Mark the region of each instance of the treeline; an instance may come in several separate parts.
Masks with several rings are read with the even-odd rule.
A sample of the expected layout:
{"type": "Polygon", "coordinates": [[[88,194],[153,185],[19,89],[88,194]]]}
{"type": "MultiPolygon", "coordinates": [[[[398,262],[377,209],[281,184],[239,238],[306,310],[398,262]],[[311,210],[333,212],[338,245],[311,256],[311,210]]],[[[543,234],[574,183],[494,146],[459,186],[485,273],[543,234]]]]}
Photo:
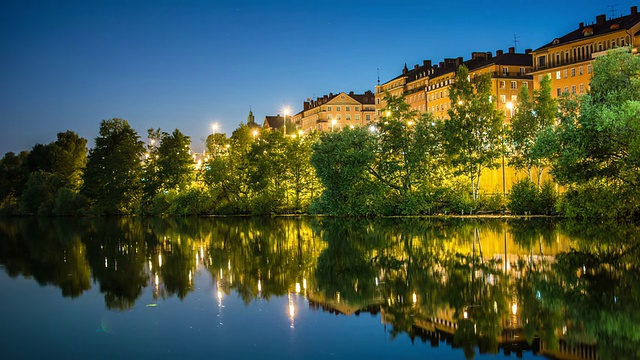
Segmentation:
{"type": "Polygon", "coordinates": [[[554,100],[551,95],[552,79],[544,77],[531,97],[528,88],[522,87],[509,127],[504,124],[504,114],[497,109],[489,75],[470,78],[468,70],[462,66],[449,90],[451,105],[446,119],[436,119],[431,114],[412,111],[402,97],[386,96],[386,106],[378,122],[367,128],[346,128],[336,132],[287,135],[242,124],[228,137],[224,134],[211,134],[206,140],[206,157],[197,160],[190,150],[191,140],[177,129],[171,133],[149,128],[146,142],[122,119],[103,120],[93,148],[87,151],[85,139],[70,131],[58,134],[58,140],[47,145],[39,144],[19,154],[7,153],[0,161],[0,205],[4,214],[58,216],[91,214],[98,215],[287,214],[316,213],[340,216],[413,215],[510,211],[519,214],[559,214],[571,217],[636,217],[640,208],[637,183],[640,179],[640,81],[640,59],[625,49],[617,49],[594,61],[589,93],[582,96],[566,94],[554,100]],[[512,167],[527,175],[512,188],[508,196],[480,190],[483,171],[501,166],[503,159],[512,167]],[[564,191],[558,196],[555,184],[541,182],[543,169],[547,168],[564,191]]]}

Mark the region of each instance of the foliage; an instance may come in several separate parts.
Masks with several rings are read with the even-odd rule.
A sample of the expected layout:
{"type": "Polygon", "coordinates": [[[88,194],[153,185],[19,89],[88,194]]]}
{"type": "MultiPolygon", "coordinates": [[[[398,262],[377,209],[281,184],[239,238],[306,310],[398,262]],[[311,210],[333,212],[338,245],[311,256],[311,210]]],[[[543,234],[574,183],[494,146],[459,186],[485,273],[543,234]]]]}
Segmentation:
{"type": "Polygon", "coordinates": [[[511,120],[511,126],[508,132],[509,143],[511,152],[509,156],[509,164],[518,169],[526,169],[532,180],[532,167],[537,167],[537,182],[540,187],[542,170],[549,165],[546,147],[542,146],[542,142],[536,141],[540,133],[554,124],[557,114],[557,105],[551,95],[551,79],[548,75],[540,81],[540,88],[534,91],[533,99],[530,98],[528,87],[522,87],[519,96],[519,100],[514,115],[511,120]]]}
{"type": "Polygon", "coordinates": [[[81,193],[89,198],[92,203],[93,211],[98,214],[120,215],[133,213],[139,204],[141,196],[141,183],[142,167],[141,162],[144,146],[136,132],[131,128],[126,120],[116,118],[101,121],[99,135],[95,140],[95,147],[90,150],[84,177],[84,183],[81,193]]]}
{"type": "Polygon", "coordinates": [[[38,215],[50,215],[53,208],[53,203],[56,195],[57,185],[57,179],[49,172],[38,170],[30,174],[25,188],[20,199],[19,212],[23,214],[38,215]]]}
{"type": "Polygon", "coordinates": [[[471,183],[472,196],[474,200],[478,198],[480,186],[480,179],[483,168],[496,168],[498,159],[503,155],[503,131],[504,115],[498,111],[493,101],[492,95],[490,74],[485,74],[470,80],[469,71],[465,66],[459,66],[455,81],[450,87],[449,97],[452,105],[448,112],[449,118],[444,122],[443,133],[447,154],[456,170],[456,174],[469,176],[471,183]]]}
{"type": "Polygon", "coordinates": [[[530,178],[526,178],[514,184],[509,195],[508,207],[513,214],[548,215],[555,214],[556,194],[554,185],[549,182],[545,182],[540,190],[530,178]]]}
{"type": "Polygon", "coordinates": [[[341,131],[321,134],[317,142],[312,145],[311,163],[316,170],[317,175],[325,190],[317,201],[315,209],[327,214],[342,216],[360,216],[371,215],[375,213],[374,203],[379,190],[369,171],[374,161],[374,151],[375,143],[374,138],[367,129],[361,128],[351,129],[347,128],[341,131]]]}
{"type": "Polygon", "coordinates": [[[88,202],[86,198],[78,193],[78,192],[65,187],[60,187],[57,192],[52,212],[52,214],[56,216],[78,216],[86,214],[88,202]]]}
{"type": "Polygon", "coordinates": [[[571,218],[591,219],[598,218],[623,218],[636,216],[640,207],[639,199],[635,190],[624,187],[606,183],[606,182],[595,180],[590,182],[573,186],[566,190],[561,196],[558,203],[558,212],[564,216],[571,218]]]}

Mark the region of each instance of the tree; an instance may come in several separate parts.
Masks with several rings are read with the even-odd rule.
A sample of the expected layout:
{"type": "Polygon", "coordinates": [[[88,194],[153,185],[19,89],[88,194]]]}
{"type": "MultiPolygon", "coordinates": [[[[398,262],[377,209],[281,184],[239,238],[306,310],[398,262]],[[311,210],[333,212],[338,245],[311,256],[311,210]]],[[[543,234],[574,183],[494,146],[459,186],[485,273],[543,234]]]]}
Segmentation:
{"type": "Polygon", "coordinates": [[[334,215],[361,216],[375,213],[375,206],[379,190],[373,180],[369,171],[375,159],[375,154],[374,150],[375,144],[374,138],[366,128],[351,129],[347,128],[339,132],[322,133],[317,142],[312,145],[312,152],[310,160],[315,169],[318,177],[325,189],[316,204],[321,212],[334,215]]]}
{"type": "Polygon", "coordinates": [[[52,154],[53,160],[52,171],[59,180],[62,187],[66,187],[72,190],[79,190],[82,185],[82,176],[87,160],[87,140],[79,136],[74,131],[65,131],[57,134],[57,141],[52,144],[52,154]]]}
{"type": "Polygon", "coordinates": [[[532,168],[537,167],[537,185],[541,187],[541,178],[544,168],[549,166],[549,156],[547,152],[548,148],[542,145],[543,141],[535,142],[539,135],[546,129],[554,124],[558,114],[557,105],[551,94],[551,79],[548,75],[540,81],[540,88],[534,92],[533,100],[529,97],[529,88],[522,86],[519,96],[519,102],[511,121],[511,127],[508,133],[512,152],[509,157],[509,163],[517,169],[527,169],[528,177],[532,180],[532,168]]]}
{"type": "Polygon", "coordinates": [[[158,149],[159,158],[157,159],[158,173],[158,178],[160,181],[161,190],[185,190],[195,178],[194,169],[194,162],[190,153],[190,137],[184,135],[176,128],[173,133],[169,134],[165,132],[162,133],[160,145],[158,149]]]}
{"type": "Polygon", "coordinates": [[[102,121],[100,126],[99,135],[95,140],[95,147],[90,150],[84,177],[82,193],[93,202],[93,208],[96,213],[117,215],[133,213],[139,203],[141,195],[141,184],[140,180],[142,169],[141,161],[144,150],[144,143],[140,140],[136,131],[130,127],[126,120],[117,118],[102,121]]]}
{"type": "Polygon", "coordinates": [[[7,152],[1,160],[0,158],[0,206],[14,204],[20,196],[27,180],[28,174],[26,170],[26,163],[28,155],[28,151],[23,151],[17,155],[12,152],[7,152]]]}
{"type": "Polygon", "coordinates": [[[392,192],[397,194],[402,199],[406,199],[409,195],[421,190],[435,182],[440,172],[441,166],[442,141],[436,121],[430,113],[419,114],[416,110],[411,110],[404,97],[397,97],[390,95],[386,95],[384,100],[387,105],[383,111],[383,115],[377,125],[377,135],[376,160],[370,168],[370,173],[392,192]]]}
{"type": "Polygon", "coordinates": [[[590,82],[591,91],[579,100],[579,113],[571,103],[564,107],[571,109],[575,113],[562,116],[555,132],[555,152],[559,155],[554,159],[553,173],[560,182],[566,184],[582,184],[598,179],[612,185],[637,189],[640,184],[640,112],[640,59],[625,48],[608,51],[606,56],[598,57],[593,64],[594,74],[590,82]]]}
{"type": "Polygon", "coordinates": [[[456,175],[464,174],[470,177],[473,199],[477,201],[480,184],[480,179],[483,168],[495,168],[499,165],[497,161],[503,153],[503,114],[497,110],[492,97],[490,74],[484,74],[471,81],[468,69],[463,65],[458,68],[455,81],[450,87],[451,108],[447,111],[449,118],[444,123],[444,135],[447,153],[457,170],[456,175]]]}

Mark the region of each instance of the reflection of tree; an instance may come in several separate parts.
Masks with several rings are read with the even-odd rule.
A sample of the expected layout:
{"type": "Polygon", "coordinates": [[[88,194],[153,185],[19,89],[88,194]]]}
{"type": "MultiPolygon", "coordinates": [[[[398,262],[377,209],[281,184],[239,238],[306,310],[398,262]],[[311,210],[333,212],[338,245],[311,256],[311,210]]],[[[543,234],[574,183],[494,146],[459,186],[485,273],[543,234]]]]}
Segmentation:
{"type": "Polygon", "coordinates": [[[640,290],[637,285],[640,281],[640,239],[638,229],[636,225],[613,226],[609,223],[602,226],[586,226],[582,224],[566,223],[562,226],[575,240],[577,248],[564,254],[558,255],[553,270],[558,277],[548,283],[548,291],[544,295],[562,302],[567,326],[567,340],[571,343],[596,343],[599,358],[624,359],[635,359],[640,357],[640,315],[637,310],[637,306],[640,302],[640,290]]]}
{"type": "Polygon", "coordinates": [[[87,290],[91,288],[90,269],[84,254],[84,244],[79,240],[85,227],[84,222],[66,219],[28,218],[18,220],[12,219],[0,222],[0,261],[4,266],[8,274],[12,276],[22,275],[28,277],[32,276],[39,284],[51,284],[61,288],[63,296],[77,297],[87,290]]]}
{"type": "Polygon", "coordinates": [[[93,277],[100,282],[100,291],[104,293],[106,306],[110,309],[126,310],[132,307],[135,301],[140,295],[148,280],[148,274],[145,270],[145,256],[144,227],[140,219],[130,218],[105,218],[103,219],[94,219],[92,231],[86,237],[87,257],[93,271],[93,277]]]}

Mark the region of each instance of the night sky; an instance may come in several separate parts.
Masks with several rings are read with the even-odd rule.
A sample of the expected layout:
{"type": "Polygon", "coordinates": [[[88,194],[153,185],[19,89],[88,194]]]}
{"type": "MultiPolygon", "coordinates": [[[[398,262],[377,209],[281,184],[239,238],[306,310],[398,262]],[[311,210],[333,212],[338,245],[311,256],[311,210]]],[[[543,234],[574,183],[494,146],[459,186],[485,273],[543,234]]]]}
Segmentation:
{"type": "Polygon", "coordinates": [[[471,52],[505,50],[515,45],[518,52],[539,47],[576,28],[579,22],[594,22],[597,14],[628,15],[635,2],[624,0],[540,1],[371,1],[163,1],[97,1],[93,0],[47,1],[2,0],[0,4],[0,154],[30,149],[35,144],[55,141],[57,132],[72,130],[89,140],[88,146],[92,147],[102,119],[125,118],[143,139],[151,126],[171,133],[176,127],[192,138],[192,148],[200,152],[214,122],[220,123],[220,132],[231,133],[252,109],[258,123],[262,124],[264,116],[279,114],[285,106],[298,113],[306,99],[343,91],[374,91],[379,71],[381,83],[400,74],[405,62],[410,68],[426,58],[436,63],[445,58],[470,57],[471,52]]]}

